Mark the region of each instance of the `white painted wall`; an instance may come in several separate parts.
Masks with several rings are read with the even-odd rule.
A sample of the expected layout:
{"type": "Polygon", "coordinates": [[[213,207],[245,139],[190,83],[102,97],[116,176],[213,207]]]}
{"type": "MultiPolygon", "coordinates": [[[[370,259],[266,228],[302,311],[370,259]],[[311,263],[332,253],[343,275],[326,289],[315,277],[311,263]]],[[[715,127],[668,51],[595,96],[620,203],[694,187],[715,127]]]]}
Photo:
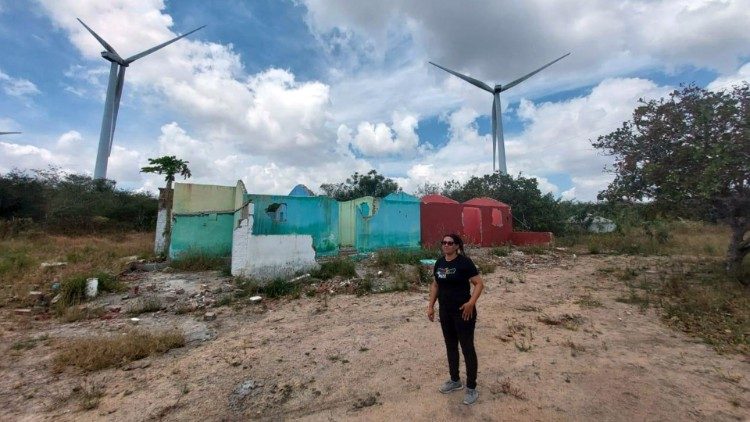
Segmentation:
{"type": "Polygon", "coordinates": [[[308,271],[318,268],[313,247],[313,240],[311,235],[252,235],[253,211],[253,204],[248,204],[249,210],[249,217],[240,221],[239,227],[235,228],[233,236],[231,272],[233,276],[243,276],[250,277],[260,280],[269,280],[280,277],[289,277],[300,271],[308,271]]]}
{"type": "Polygon", "coordinates": [[[167,209],[159,209],[157,217],[155,238],[154,251],[156,255],[166,255],[166,242],[167,240],[164,231],[166,227],[167,221],[167,209]]]}

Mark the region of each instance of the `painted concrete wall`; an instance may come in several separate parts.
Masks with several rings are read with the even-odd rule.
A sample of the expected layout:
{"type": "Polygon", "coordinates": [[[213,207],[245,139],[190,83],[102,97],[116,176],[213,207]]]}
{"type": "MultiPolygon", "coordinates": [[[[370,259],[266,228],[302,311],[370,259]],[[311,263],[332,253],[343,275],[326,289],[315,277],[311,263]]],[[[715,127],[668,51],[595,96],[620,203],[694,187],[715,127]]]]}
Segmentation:
{"type": "Polygon", "coordinates": [[[286,234],[309,235],[313,238],[313,245],[317,256],[328,256],[338,254],[339,246],[339,209],[338,202],[331,198],[321,196],[311,197],[302,197],[248,194],[244,197],[253,204],[255,211],[252,226],[253,235],[279,235],[286,234]],[[277,213],[265,211],[274,204],[284,207],[279,208],[277,213]]]}
{"type": "Polygon", "coordinates": [[[384,198],[373,202],[374,213],[369,216],[364,214],[368,207],[359,206],[356,220],[356,239],[355,246],[358,251],[371,251],[384,248],[399,248],[420,247],[420,203],[418,198],[402,192],[390,194],[384,198]]]}
{"type": "Polygon", "coordinates": [[[477,198],[461,203],[439,195],[427,195],[421,199],[421,235],[423,247],[437,247],[445,234],[456,233],[463,237],[465,243],[482,246],[491,246],[500,245],[511,242],[512,224],[511,210],[508,205],[490,198],[477,198]]]}
{"type": "Polygon", "coordinates": [[[306,186],[303,184],[298,184],[292,189],[288,195],[289,196],[303,196],[308,197],[315,196],[315,193],[306,186]]]}
{"type": "Polygon", "coordinates": [[[154,249],[155,255],[167,255],[167,242],[169,234],[167,230],[167,223],[169,218],[171,218],[167,209],[172,204],[173,198],[173,189],[159,188],[158,206],[156,227],[154,249]]]}
{"type": "Polygon", "coordinates": [[[440,242],[445,234],[455,233],[463,236],[462,213],[462,206],[457,202],[441,195],[426,195],[421,199],[420,210],[420,220],[422,247],[427,248],[439,248],[440,242]]]}
{"type": "Polygon", "coordinates": [[[179,214],[173,215],[171,241],[169,249],[169,258],[174,259],[189,251],[199,251],[214,256],[230,256],[232,247],[232,237],[234,216],[234,212],[224,212],[222,213],[179,214]]]}
{"type": "Polygon", "coordinates": [[[288,277],[300,271],[308,271],[318,268],[313,247],[313,237],[309,235],[255,235],[252,230],[253,222],[253,204],[249,204],[249,214],[248,218],[241,220],[239,226],[233,232],[233,239],[231,273],[235,276],[243,276],[250,277],[260,280],[270,280],[280,277],[288,277]]]}
{"type": "Polygon", "coordinates": [[[341,247],[354,247],[357,240],[357,221],[363,217],[370,217],[376,212],[379,205],[379,200],[371,196],[367,196],[348,201],[339,202],[339,237],[341,247]]]}
{"type": "Polygon", "coordinates": [[[234,211],[236,186],[203,185],[199,184],[175,183],[174,187],[173,214],[230,211],[234,211]]]}
{"type": "Polygon", "coordinates": [[[159,209],[157,216],[156,229],[155,236],[154,253],[157,255],[165,255],[167,251],[166,250],[167,237],[165,231],[168,217],[168,213],[166,209],[159,209]]]}

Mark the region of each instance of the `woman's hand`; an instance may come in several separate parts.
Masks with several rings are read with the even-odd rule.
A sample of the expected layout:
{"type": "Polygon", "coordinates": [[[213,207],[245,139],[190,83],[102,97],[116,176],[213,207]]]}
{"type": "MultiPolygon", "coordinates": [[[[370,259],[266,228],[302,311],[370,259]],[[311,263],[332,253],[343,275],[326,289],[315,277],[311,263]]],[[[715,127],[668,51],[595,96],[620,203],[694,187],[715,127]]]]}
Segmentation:
{"type": "Polygon", "coordinates": [[[434,323],[434,319],[435,311],[433,306],[428,306],[427,312],[427,316],[430,321],[434,323]]]}
{"type": "Polygon", "coordinates": [[[469,301],[461,306],[459,309],[463,311],[462,314],[462,318],[467,321],[470,320],[473,315],[474,310],[474,306],[475,306],[473,302],[469,301]]]}

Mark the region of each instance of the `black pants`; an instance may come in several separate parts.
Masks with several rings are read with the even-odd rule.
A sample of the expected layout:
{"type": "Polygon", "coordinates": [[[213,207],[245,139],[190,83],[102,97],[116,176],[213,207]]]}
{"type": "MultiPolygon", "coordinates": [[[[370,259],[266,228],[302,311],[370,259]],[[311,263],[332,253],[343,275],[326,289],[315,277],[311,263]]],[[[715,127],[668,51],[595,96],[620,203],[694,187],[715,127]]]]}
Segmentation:
{"type": "Polygon", "coordinates": [[[467,377],[466,386],[472,389],[476,388],[476,382],[478,366],[477,357],[474,345],[474,333],[476,321],[476,309],[474,315],[467,321],[463,319],[460,310],[454,312],[450,311],[445,311],[441,308],[439,312],[441,326],[446,346],[450,375],[452,381],[459,381],[459,360],[458,345],[460,344],[466,366],[466,373],[467,377]]]}

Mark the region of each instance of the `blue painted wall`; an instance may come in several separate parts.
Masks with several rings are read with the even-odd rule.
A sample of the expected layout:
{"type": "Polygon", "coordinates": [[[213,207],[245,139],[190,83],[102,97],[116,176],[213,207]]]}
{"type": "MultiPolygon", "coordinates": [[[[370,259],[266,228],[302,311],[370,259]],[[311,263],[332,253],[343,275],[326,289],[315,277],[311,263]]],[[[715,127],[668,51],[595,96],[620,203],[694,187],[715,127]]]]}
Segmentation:
{"type": "Polygon", "coordinates": [[[420,223],[420,199],[402,192],[391,194],[380,200],[375,214],[370,217],[365,217],[360,213],[356,219],[356,249],[361,252],[377,250],[383,248],[400,248],[419,247],[421,238],[420,223]]]}
{"type": "Polygon", "coordinates": [[[337,255],[339,250],[339,237],[338,233],[339,211],[338,202],[331,198],[320,196],[313,197],[247,194],[245,198],[254,204],[254,218],[252,230],[253,234],[263,235],[280,234],[310,234],[313,239],[313,245],[317,256],[337,255]],[[275,211],[269,212],[265,211],[273,204],[279,204],[275,211]]]}
{"type": "Polygon", "coordinates": [[[178,214],[173,216],[170,248],[168,253],[170,259],[174,259],[187,252],[192,251],[204,253],[213,256],[231,256],[234,218],[234,212],[225,212],[223,213],[195,214],[178,214]]]}

